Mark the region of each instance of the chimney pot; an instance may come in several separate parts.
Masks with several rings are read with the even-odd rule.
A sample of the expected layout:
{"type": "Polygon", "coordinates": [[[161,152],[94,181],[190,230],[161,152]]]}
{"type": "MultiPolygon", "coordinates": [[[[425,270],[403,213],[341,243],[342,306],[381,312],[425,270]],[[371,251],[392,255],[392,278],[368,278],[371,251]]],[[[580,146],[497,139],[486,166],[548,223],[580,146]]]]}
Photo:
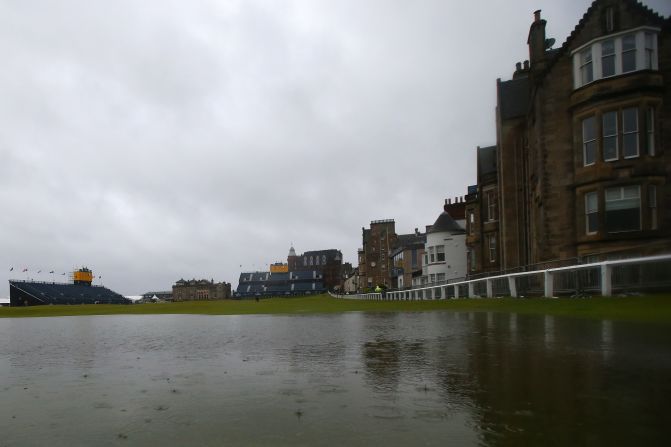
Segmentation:
{"type": "Polygon", "coordinates": [[[522,64],[519,62],[517,62],[516,65],[516,71],[520,71],[522,68],[522,64]]]}
{"type": "Polygon", "coordinates": [[[534,20],[535,22],[539,22],[541,19],[541,9],[534,11],[534,20]]]}
{"type": "Polygon", "coordinates": [[[525,60],[524,63],[524,69],[527,70],[529,69],[529,60],[525,60]]]}

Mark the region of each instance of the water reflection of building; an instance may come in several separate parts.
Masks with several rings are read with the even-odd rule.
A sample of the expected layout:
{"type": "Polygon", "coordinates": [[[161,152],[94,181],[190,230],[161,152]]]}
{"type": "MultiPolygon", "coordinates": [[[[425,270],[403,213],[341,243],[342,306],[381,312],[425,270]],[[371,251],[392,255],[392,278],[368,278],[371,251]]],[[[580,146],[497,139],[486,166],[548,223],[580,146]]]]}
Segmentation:
{"type": "Polygon", "coordinates": [[[364,343],[362,350],[365,370],[370,382],[375,389],[381,389],[386,391],[395,389],[398,385],[401,373],[401,365],[402,347],[400,342],[394,340],[382,339],[377,340],[364,343]]]}

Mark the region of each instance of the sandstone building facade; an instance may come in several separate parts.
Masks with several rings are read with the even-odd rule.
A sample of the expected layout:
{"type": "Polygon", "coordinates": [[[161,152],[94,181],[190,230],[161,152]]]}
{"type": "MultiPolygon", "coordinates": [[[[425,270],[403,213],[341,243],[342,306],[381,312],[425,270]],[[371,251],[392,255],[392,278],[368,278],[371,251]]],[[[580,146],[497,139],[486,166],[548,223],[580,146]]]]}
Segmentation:
{"type": "MultiPolygon", "coordinates": [[[[671,22],[633,0],[595,0],[561,47],[553,50],[545,32],[546,22],[537,10],[528,35],[529,61],[519,63],[511,81],[497,81],[496,192],[498,196],[496,241],[498,269],[509,270],[532,264],[571,259],[586,261],[669,252],[671,245],[671,83],[671,22]]],[[[487,231],[480,222],[480,230],[467,231],[471,246],[480,245],[480,257],[468,268],[473,272],[485,271],[487,243],[483,244],[487,231]]],[[[483,219],[484,182],[478,188],[478,205],[467,208],[473,211],[473,219],[483,219]]]]}
{"type": "Polygon", "coordinates": [[[172,299],[175,301],[202,300],[212,300],[227,299],[231,297],[231,284],[226,282],[214,283],[214,280],[188,280],[180,279],[172,286],[172,299]]]}

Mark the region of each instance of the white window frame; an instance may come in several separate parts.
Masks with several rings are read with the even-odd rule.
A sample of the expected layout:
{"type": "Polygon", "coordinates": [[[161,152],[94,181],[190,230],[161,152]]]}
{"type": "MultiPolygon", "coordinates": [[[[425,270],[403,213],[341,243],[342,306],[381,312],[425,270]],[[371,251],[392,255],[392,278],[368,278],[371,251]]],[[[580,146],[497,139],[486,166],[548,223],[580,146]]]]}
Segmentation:
{"type": "Polygon", "coordinates": [[[594,81],[594,64],[592,52],[592,47],[585,49],[579,53],[580,67],[579,66],[580,74],[580,81],[582,85],[588,84],[594,81]]]}
{"type": "Polygon", "coordinates": [[[602,146],[603,158],[605,162],[618,160],[619,156],[618,121],[618,111],[609,111],[602,114],[601,118],[602,128],[602,146]],[[607,158],[606,145],[606,141],[614,140],[615,144],[614,153],[610,158],[607,158]],[[612,117],[614,120],[614,128],[612,133],[606,134],[607,129],[606,122],[606,117],[612,117]]]}
{"type": "Polygon", "coordinates": [[[602,41],[600,46],[601,52],[601,77],[604,78],[615,76],[617,72],[616,65],[616,60],[615,39],[608,39],[603,41],[602,41]],[[605,65],[603,61],[607,59],[612,59],[612,70],[613,70],[611,74],[604,74],[604,67],[605,65]],[[612,52],[604,53],[605,49],[605,45],[608,41],[612,43],[612,52]]]}
{"type": "Polygon", "coordinates": [[[445,262],[446,258],[445,257],[445,246],[443,245],[440,245],[436,246],[436,262],[445,262]],[[440,259],[440,255],[442,255],[442,260],[440,259]]]}
{"type": "Polygon", "coordinates": [[[585,118],[581,120],[582,135],[583,157],[583,166],[589,166],[596,164],[597,150],[597,137],[596,120],[596,116],[590,116],[585,118]],[[593,139],[586,139],[586,124],[588,120],[592,120],[593,126],[593,139]],[[592,161],[588,163],[587,152],[587,148],[589,144],[593,148],[592,161]]]}
{"type": "Polygon", "coordinates": [[[662,29],[655,27],[643,26],[616,33],[612,33],[600,38],[591,41],[573,50],[571,54],[573,61],[574,90],[598,80],[611,77],[603,75],[603,62],[602,43],[612,40],[614,44],[615,58],[615,72],[613,76],[632,73],[643,70],[659,70],[659,54],[658,35],[662,29]],[[633,71],[623,72],[623,54],[634,52],[635,67],[633,71]],[[623,51],[623,38],[633,35],[635,40],[635,48],[623,51]],[[585,78],[585,69],[591,63],[592,79],[585,78]],[[584,58],[588,53],[592,56],[591,62],[584,58]]]}
{"type": "Polygon", "coordinates": [[[637,37],[635,33],[629,33],[622,36],[621,41],[620,73],[624,74],[626,73],[630,73],[637,70],[637,54],[638,52],[637,37]],[[631,52],[633,55],[633,68],[629,69],[625,71],[625,56],[629,56],[631,52]],[[633,42],[633,48],[624,49],[624,43],[625,39],[629,39],[630,37],[633,42]]]}
{"type": "Polygon", "coordinates": [[[585,193],[584,199],[585,203],[585,230],[587,235],[592,235],[598,233],[598,192],[593,191],[591,192],[585,193]],[[594,229],[590,229],[590,215],[594,214],[597,216],[597,221],[594,229]],[[591,199],[594,202],[590,203],[591,199]]]}

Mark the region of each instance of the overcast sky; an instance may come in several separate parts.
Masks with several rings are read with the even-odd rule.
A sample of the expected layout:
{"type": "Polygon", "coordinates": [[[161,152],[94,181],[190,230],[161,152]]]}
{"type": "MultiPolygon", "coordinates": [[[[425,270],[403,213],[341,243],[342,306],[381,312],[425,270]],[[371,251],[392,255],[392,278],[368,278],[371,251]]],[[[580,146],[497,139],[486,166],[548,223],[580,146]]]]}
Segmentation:
{"type": "MultiPolygon", "coordinates": [[[[399,234],[433,223],[446,198],[464,194],[467,186],[475,183],[475,147],[495,144],[495,79],[510,79],[516,62],[528,58],[526,40],[534,9],[542,9],[548,33],[560,46],[588,8],[590,1],[318,0],[170,1],[0,0],[0,296],[9,296],[7,278],[52,280],[51,270],[62,273],[83,265],[92,268],[106,286],[126,295],[168,289],[178,278],[205,278],[236,283],[241,270],[266,270],[268,263],[285,260],[291,242],[298,252],[331,248],[342,249],[345,260],[356,264],[356,250],[361,244],[361,228],[372,220],[394,218],[399,234]]],[[[671,4],[661,0],[645,3],[668,17],[671,4]]]]}

